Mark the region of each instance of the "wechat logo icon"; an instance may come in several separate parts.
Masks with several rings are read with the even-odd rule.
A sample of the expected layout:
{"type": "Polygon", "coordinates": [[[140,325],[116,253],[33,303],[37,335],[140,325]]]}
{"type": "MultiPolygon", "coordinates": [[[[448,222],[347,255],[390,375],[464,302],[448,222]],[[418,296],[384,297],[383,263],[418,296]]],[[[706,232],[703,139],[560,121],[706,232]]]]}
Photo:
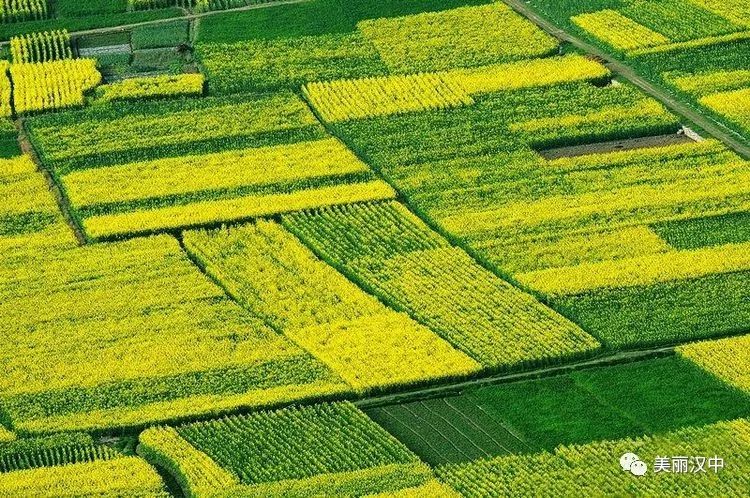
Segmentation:
{"type": "Polygon", "coordinates": [[[637,455],[633,453],[624,453],[620,458],[620,464],[623,470],[624,471],[628,471],[636,476],[642,476],[646,474],[647,470],[647,466],[645,462],[641,461],[637,455]]]}

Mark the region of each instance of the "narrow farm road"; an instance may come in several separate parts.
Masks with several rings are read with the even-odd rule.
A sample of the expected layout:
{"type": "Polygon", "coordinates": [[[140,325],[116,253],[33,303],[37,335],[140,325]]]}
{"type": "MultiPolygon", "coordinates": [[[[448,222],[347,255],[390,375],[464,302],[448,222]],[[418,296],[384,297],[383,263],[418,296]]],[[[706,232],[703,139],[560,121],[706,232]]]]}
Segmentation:
{"type": "Polygon", "coordinates": [[[750,159],[750,142],[739,133],[720,122],[706,115],[689,105],[677,99],[665,90],[643,78],[631,67],[622,61],[615,58],[610,54],[560,28],[540,15],[522,0],[502,0],[509,6],[548,33],[560,40],[568,42],[587,53],[602,59],[607,67],[614,73],[620,75],[645,92],[659,101],[672,111],[694,123],[746,159],[750,159]]]}

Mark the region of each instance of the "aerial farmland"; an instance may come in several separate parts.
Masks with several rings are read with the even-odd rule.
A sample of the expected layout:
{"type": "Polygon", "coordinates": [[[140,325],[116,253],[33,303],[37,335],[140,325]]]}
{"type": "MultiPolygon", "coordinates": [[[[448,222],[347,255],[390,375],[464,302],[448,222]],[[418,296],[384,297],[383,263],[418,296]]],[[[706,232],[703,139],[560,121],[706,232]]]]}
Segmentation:
{"type": "Polygon", "coordinates": [[[745,497],[750,495],[750,1],[736,0],[0,0],[0,497],[124,497],[153,498],[316,497],[445,498],[542,497],[745,497]]]}

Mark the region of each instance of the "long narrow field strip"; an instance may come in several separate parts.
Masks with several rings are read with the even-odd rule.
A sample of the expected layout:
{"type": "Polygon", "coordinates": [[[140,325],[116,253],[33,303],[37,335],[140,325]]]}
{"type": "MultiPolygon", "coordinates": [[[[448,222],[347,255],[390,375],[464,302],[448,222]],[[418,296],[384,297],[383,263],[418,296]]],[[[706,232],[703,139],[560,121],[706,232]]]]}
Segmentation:
{"type": "Polygon", "coordinates": [[[72,172],[64,177],[64,186],[73,205],[80,209],[101,205],[108,206],[110,210],[117,210],[117,205],[150,200],[155,203],[162,197],[175,197],[205,192],[204,197],[210,197],[212,191],[234,191],[244,188],[258,188],[265,185],[299,182],[303,185],[317,178],[338,177],[368,172],[369,168],[336,139],[328,138],[322,140],[214,153],[167,158],[102,168],[94,168],[72,172]]]}
{"type": "Polygon", "coordinates": [[[480,371],[481,366],[428,329],[404,315],[390,310],[349,282],[332,268],[320,261],[293,236],[276,223],[259,221],[255,224],[229,229],[186,232],[183,239],[189,252],[245,307],[261,316],[327,365],[359,392],[427,382],[431,380],[465,376],[480,371]]]}
{"type": "Polygon", "coordinates": [[[397,202],[344,206],[284,216],[282,222],[324,258],[398,309],[403,309],[488,368],[501,368],[552,361],[591,352],[598,348],[598,343],[573,324],[481,267],[460,249],[450,247],[448,243],[397,202]]]}
{"type": "Polygon", "coordinates": [[[596,12],[583,14],[570,18],[573,23],[602,41],[619,50],[630,50],[666,44],[670,42],[669,38],[646,27],[632,20],[613,10],[603,10],[596,12]]]}
{"type": "Polygon", "coordinates": [[[310,83],[304,86],[303,93],[325,121],[332,123],[381,116],[395,115],[413,112],[446,109],[475,104],[471,95],[553,85],[567,82],[584,81],[602,81],[610,76],[609,70],[599,63],[577,55],[569,55],[561,57],[526,61],[433,73],[426,73],[310,83]]]}
{"type": "Polygon", "coordinates": [[[174,471],[185,488],[192,496],[204,493],[213,496],[277,496],[362,495],[390,492],[421,486],[433,480],[430,469],[405,447],[351,404],[340,403],[285,409],[181,426],[175,429],[158,427],[146,431],[139,437],[149,459],[174,471]]]}
{"type": "Polygon", "coordinates": [[[437,468],[438,477],[467,497],[534,495],[557,495],[601,494],[610,496],[631,494],[688,495],[700,494],[710,489],[712,493],[730,496],[744,493],[750,483],[747,473],[750,469],[746,456],[750,450],[750,424],[745,418],[696,428],[691,427],[652,437],[606,441],[576,446],[562,446],[550,452],[527,455],[516,455],[437,468]],[[703,462],[705,471],[698,477],[669,472],[655,472],[653,467],[656,457],[666,455],[701,455],[713,458],[720,449],[723,460],[734,462],[731,467],[716,471],[709,468],[707,459],[703,462]],[[646,475],[637,478],[620,468],[616,456],[634,452],[648,467],[646,475]],[[585,473],[586,479],[578,478],[579,473],[585,473]]]}
{"type": "Polygon", "coordinates": [[[730,385],[750,394],[750,335],[687,344],[677,348],[678,354],[730,385]]]}
{"type": "Polygon", "coordinates": [[[722,246],[718,246],[688,251],[669,251],[662,254],[597,263],[583,264],[572,267],[563,267],[541,270],[534,272],[518,274],[516,278],[522,283],[540,292],[554,296],[577,294],[595,289],[650,285],[665,282],[695,278],[710,275],[750,270],[750,244],[730,244],[722,246]]]}
{"type": "Polygon", "coordinates": [[[425,73],[415,75],[393,76],[355,80],[344,80],[322,83],[309,83],[304,88],[304,93],[325,121],[332,122],[386,115],[470,105],[473,101],[463,88],[438,74],[425,73]]]}
{"type": "Polygon", "coordinates": [[[392,198],[396,196],[395,191],[386,183],[380,180],[373,180],[365,182],[321,187],[289,192],[265,194],[251,194],[240,197],[211,201],[201,201],[182,205],[120,213],[92,216],[83,220],[83,226],[88,236],[95,240],[100,239],[151,233],[160,231],[205,225],[215,225],[225,222],[269,216],[277,214],[329,205],[343,204],[392,198]]]}

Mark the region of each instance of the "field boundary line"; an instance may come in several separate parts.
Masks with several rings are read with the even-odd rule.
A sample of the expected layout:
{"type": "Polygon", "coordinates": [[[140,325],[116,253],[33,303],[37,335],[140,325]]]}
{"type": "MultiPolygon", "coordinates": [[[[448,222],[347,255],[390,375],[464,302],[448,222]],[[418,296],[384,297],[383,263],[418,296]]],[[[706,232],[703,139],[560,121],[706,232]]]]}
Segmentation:
{"type": "MultiPolygon", "coordinates": [[[[81,36],[126,31],[136,27],[162,24],[182,20],[191,21],[228,12],[238,12],[265,9],[285,5],[297,4],[309,2],[313,0],[279,0],[257,4],[253,4],[235,8],[197,13],[187,13],[186,15],[133,23],[83,30],[68,32],[72,36],[81,36]]],[[[9,40],[0,41],[0,47],[10,44],[9,40]]]]}
{"type": "Polygon", "coordinates": [[[16,119],[16,126],[18,130],[18,141],[22,154],[27,154],[35,165],[38,171],[44,178],[49,190],[53,197],[64,219],[66,224],[72,231],[79,246],[87,245],[87,238],[82,228],[74,215],[72,206],[63,189],[62,185],[58,183],[53,172],[45,166],[32,143],[22,118],[16,119]]]}
{"type": "Polygon", "coordinates": [[[621,76],[652,97],[656,99],[679,116],[694,123],[732,149],[745,159],[750,159],[750,143],[742,134],[713,118],[702,113],[691,104],[677,99],[663,88],[639,75],[631,66],[608,53],[557,26],[554,22],[547,19],[521,0],[501,0],[515,11],[555,38],[559,40],[568,42],[590,54],[603,60],[605,64],[612,72],[621,76]]]}

